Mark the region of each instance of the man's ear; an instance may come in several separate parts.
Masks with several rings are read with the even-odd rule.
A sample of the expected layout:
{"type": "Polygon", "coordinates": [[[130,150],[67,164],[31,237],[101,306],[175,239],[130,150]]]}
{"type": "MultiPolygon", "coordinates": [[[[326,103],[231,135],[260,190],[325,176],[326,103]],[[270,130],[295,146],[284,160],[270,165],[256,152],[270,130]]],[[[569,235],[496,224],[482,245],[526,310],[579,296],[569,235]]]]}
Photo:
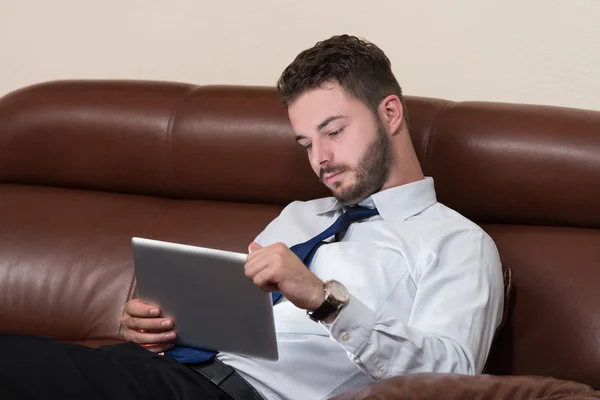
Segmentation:
{"type": "Polygon", "coordinates": [[[395,135],[399,133],[403,124],[404,118],[404,110],[401,102],[398,96],[394,95],[389,95],[382,100],[378,108],[378,112],[380,119],[388,134],[395,135]]]}

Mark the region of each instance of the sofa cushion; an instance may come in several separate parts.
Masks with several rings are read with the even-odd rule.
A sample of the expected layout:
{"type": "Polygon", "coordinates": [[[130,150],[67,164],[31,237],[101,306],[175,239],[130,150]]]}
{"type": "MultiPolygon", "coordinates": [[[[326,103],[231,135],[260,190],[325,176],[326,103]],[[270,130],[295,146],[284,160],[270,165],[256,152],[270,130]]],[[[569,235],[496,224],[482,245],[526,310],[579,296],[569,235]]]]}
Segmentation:
{"type": "Polygon", "coordinates": [[[177,200],[95,191],[6,184],[0,186],[0,259],[0,322],[2,332],[47,335],[63,340],[115,339],[121,336],[119,321],[124,305],[134,294],[136,288],[131,247],[131,237],[136,236],[243,252],[255,237],[281,210],[278,206],[193,200],[177,200]]]}
{"type": "Polygon", "coordinates": [[[488,360],[486,372],[501,375],[511,374],[552,376],[556,378],[579,381],[600,389],[600,348],[597,343],[600,332],[600,316],[597,305],[600,300],[598,285],[600,281],[600,231],[587,229],[483,224],[485,229],[497,244],[503,262],[512,266],[513,292],[510,299],[508,318],[504,327],[499,331],[488,360]]]}
{"type": "Polygon", "coordinates": [[[405,399],[418,400],[462,400],[466,399],[473,400],[526,400],[536,399],[555,400],[569,400],[600,399],[600,392],[596,392],[588,385],[545,377],[531,376],[500,376],[486,375],[472,376],[453,374],[438,374],[424,373],[412,375],[395,377],[367,385],[361,388],[333,398],[332,400],[365,400],[388,399],[401,400],[405,399]]]}

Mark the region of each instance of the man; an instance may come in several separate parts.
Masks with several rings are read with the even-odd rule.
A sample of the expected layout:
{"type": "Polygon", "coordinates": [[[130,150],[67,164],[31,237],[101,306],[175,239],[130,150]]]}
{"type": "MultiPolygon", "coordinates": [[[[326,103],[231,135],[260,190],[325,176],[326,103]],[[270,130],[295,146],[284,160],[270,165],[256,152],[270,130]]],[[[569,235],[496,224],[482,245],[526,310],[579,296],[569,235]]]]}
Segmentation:
{"type": "Polygon", "coordinates": [[[432,179],[424,177],[410,139],[406,109],[402,92],[391,70],[390,61],[377,46],[347,35],[332,37],[299,54],[278,80],[278,90],[287,109],[296,140],[305,149],[312,169],[333,193],[333,197],[291,204],[250,244],[245,275],[263,290],[283,295],[274,308],[280,358],[277,362],[219,353],[213,361],[188,360],[196,369],[172,359],[173,322],[160,316],[160,309],[136,300],[128,301],[122,321],[125,338],[132,343],[95,350],[28,338],[11,338],[21,353],[33,349],[57,356],[46,369],[54,373],[55,386],[67,386],[61,394],[126,398],[229,398],[221,389],[195,371],[205,365],[229,365],[237,376],[266,398],[324,399],[385,377],[421,372],[453,372],[473,375],[482,371],[495,330],[502,318],[503,282],[498,254],[494,243],[478,226],[437,202],[432,179]],[[299,250],[296,246],[318,237],[308,250],[299,250]],[[56,383],[68,375],[64,385],[56,383]]]}

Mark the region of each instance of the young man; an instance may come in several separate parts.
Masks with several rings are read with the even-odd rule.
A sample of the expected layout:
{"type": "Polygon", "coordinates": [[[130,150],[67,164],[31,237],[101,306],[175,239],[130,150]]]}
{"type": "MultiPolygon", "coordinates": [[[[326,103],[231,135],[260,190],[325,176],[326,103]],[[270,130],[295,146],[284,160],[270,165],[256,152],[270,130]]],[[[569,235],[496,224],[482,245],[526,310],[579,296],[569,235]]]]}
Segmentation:
{"type": "MultiPolygon", "coordinates": [[[[296,135],[295,140],[305,148],[312,169],[332,192],[334,197],[290,204],[250,245],[244,272],[261,289],[283,295],[274,307],[280,360],[275,362],[221,353],[214,360],[197,364],[229,366],[265,398],[324,399],[379,379],[418,372],[449,372],[472,374],[481,372],[502,313],[503,285],[500,261],[494,242],[475,224],[437,202],[432,179],[424,177],[411,142],[401,89],[392,73],[390,62],[380,48],[351,36],[334,36],[299,54],[278,80],[278,89],[296,135]]],[[[35,349],[56,354],[55,362],[45,369],[54,373],[55,386],[68,385],[65,393],[90,396],[94,393],[122,398],[224,398],[236,388],[218,388],[191,368],[174,360],[169,351],[174,336],[173,321],[160,317],[159,308],[134,300],[127,303],[122,321],[125,338],[133,343],[94,350],[30,338],[11,338],[20,351],[35,349]]],[[[37,371],[27,362],[29,377],[37,371]]]]}

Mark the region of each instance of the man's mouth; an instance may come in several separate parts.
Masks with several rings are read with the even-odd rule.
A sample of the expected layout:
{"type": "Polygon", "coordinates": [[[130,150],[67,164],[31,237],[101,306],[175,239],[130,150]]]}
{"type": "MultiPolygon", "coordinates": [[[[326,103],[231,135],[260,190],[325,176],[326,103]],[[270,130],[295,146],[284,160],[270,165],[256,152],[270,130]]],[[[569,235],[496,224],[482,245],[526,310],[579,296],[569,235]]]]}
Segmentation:
{"type": "Polygon", "coordinates": [[[345,171],[340,171],[336,172],[330,173],[323,175],[323,182],[326,183],[332,183],[336,181],[345,171]]]}

